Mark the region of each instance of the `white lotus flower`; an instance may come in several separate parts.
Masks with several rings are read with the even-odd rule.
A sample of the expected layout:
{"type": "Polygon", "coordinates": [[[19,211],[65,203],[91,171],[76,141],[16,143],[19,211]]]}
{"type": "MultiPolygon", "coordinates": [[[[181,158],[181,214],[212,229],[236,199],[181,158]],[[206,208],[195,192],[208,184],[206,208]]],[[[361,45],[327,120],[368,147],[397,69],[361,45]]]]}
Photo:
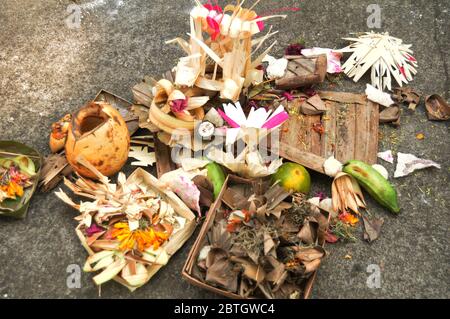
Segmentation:
{"type": "Polygon", "coordinates": [[[272,129],[281,126],[289,117],[288,113],[284,109],[284,107],[280,105],[274,112],[268,111],[264,108],[260,108],[256,110],[252,108],[248,116],[246,116],[239,102],[234,105],[230,103],[223,105],[224,111],[218,110],[219,113],[223,118],[231,127],[227,129],[226,136],[226,141],[227,145],[234,143],[237,139],[242,128],[249,128],[272,129]]]}

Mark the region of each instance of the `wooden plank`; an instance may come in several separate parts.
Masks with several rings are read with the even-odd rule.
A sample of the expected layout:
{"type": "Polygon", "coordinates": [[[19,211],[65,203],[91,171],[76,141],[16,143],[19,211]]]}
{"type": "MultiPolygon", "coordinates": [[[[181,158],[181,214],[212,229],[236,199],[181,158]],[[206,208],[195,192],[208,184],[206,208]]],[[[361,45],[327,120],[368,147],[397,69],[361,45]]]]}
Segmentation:
{"type": "Polygon", "coordinates": [[[368,101],[367,107],[370,112],[370,133],[368,137],[368,147],[367,156],[365,161],[370,164],[377,164],[377,158],[379,139],[379,105],[375,103],[368,101]]]}
{"type": "Polygon", "coordinates": [[[326,159],[333,155],[343,163],[354,158],[371,164],[376,162],[378,149],[378,132],[379,110],[378,105],[368,101],[364,95],[348,93],[322,92],[319,94],[324,100],[327,110],[326,114],[318,116],[292,115],[283,127],[280,142],[280,155],[291,161],[297,162],[311,169],[323,173],[323,164],[326,159]],[[313,130],[313,125],[322,121],[325,131],[322,136],[313,130]]]}
{"type": "Polygon", "coordinates": [[[324,173],[323,166],[325,159],[320,156],[302,150],[295,146],[289,145],[285,143],[282,145],[280,145],[280,156],[289,160],[300,164],[311,169],[319,172],[324,173]]]}
{"type": "Polygon", "coordinates": [[[369,147],[369,139],[371,138],[370,125],[371,113],[370,108],[366,107],[361,107],[357,105],[356,110],[356,134],[355,139],[356,137],[355,143],[357,146],[355,149],[355,158],[365,159],[367,158],[367,154],[369,147]]]}
{"type": "Polygon", "coordinates": [[[157,177],[159,178],[166,173],[176,169],[176,164],[172,161],[171,156],[171,151],[170,147],[161,142],[157,136],[156,132],[154,135],[154,146],[155,151],[156,163],[157,177]]]}
{"type": "Polygon", "coordinates": [[[336,147],[336,159],[344,163],[349,160],[354,159],[355,137],[355,104],[339,104],[337,111],[337,117],[336,140],[337,140],[336,147]]]}
{"type": "Polygon", "coordinates": [[[303,128],[304,134],[304,151],[311,152],[311,146],[312,148],[311,142],[312,144],[312,138],[311,138],[313,130],[313,124],[314,124],[311,116],[304,116],[304,118],[305,128],[303,128]]]}
{"type": "Polygon", "coordinates": [[[322,121],[322,116],[318,115],[314,116],[309,116],[310,120],[310,124],[311,124],[309,132],[310,134],[310,139],[309,151],[312,153],[320,156],[322,152],[322,145],[321,143],[322,135],[314,130],[313,129],[314,124],[321,123],[322,121]]]}
{"type": "MultiPolygon", "coordinates": [[[[301,151],[308,151],[307,137],[308,117],[301,114],[299,115],[291,115],[290,118],[281,128],[280,141],[289,141],[298,147],[299,147],[301,151]]],[[[291,110],[294,110],[294,114],[298,114],[298,111],[300,102],[296,100],[296,101],[291,102],[291,110]]]]}
{"type": "Polygon", "coordinates": [[[322,139],[322,148],[321,157],[328,158],[335,155],[336,143],[336,106],[333,102],[329,101],[325,101],[325,104],[328,110],[323,118],[323,121],[325,129],[325,133],[322,139]]]}
{"type": "Polygon", "coordinates": [[[353,104],[354,103],[363,105],[367,104],[367,100],[365,96],[365,95],[351,93],[341,92],[332,92],[320,91],[319,94],[320,95],[322,99],[336,102],[341,103],[353,104]]]}
{"type": "Polygon", "coordinates": [[[308,117],[304,115],[299,115],[298,120],[299,118],[299,125],[300,126],[296,127],[296,132],[297,140],[300,144],[298,146],[299,150],[303,151],[304,152],[309,152],[309,148],[307,139],[307,135],[309,124],[308,117]]]}

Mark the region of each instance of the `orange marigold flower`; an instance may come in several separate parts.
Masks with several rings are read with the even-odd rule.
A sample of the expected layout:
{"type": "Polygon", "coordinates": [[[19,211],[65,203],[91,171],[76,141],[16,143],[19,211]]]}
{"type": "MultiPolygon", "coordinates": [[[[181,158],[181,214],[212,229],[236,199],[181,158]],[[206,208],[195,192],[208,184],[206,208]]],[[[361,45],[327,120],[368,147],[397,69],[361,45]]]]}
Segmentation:
{"type": "Polygon", "coordinates": [[[352,226],[355,226],[359,221],[359,219],[351,213],[346,212],[339,215],[339,219],[343,222],[352,226]]]}
{"type": "Polygon", "coordinates": [[[12,181],[11,181],[6,185],[4,185],[0,186],[1,190],[4,192],[6,192],[8,197],[14,199],[16,198],[16,196],[22,197],[24,193],[23,187],[16,183],[12,181]]]}
{"type": "Polygon", "coordinates": [[[152,246],[154,250],[159,248],[164,242],[168,240],[169,236],[170,235],[164,232],[156,231],[150,227],[146,229],[139,229],[134,231],[130,231],[128,223],[116,223],[114,226],[115,229],[111,232],[111,237],[116,239],[120,241],[120,246],[118,247],[122,250],[129,250],[136,249],[139,251],[144,251],[152,246]]]}

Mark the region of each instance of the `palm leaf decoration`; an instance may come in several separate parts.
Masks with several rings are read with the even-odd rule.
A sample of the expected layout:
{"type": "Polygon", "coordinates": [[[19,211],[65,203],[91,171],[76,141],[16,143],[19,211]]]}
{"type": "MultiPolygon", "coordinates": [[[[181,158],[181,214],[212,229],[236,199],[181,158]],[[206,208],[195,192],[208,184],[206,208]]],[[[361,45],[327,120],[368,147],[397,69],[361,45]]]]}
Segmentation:
{"type": "Polygon", "coordinates": [[[381,33],[367,32],[356,38],[343,38],[354,43],[338,51],[344,53],[353,53],[343,66],[344,72],[357,83],[370,68],[372,85],[381,90],[387,89],[392,90],[392,76],[400,87],[413,80],[413,77],[417,72],[418,61],[412,55],[411,45],[404,44],[402,40],[391,36],[387,33],[381,33]]]}

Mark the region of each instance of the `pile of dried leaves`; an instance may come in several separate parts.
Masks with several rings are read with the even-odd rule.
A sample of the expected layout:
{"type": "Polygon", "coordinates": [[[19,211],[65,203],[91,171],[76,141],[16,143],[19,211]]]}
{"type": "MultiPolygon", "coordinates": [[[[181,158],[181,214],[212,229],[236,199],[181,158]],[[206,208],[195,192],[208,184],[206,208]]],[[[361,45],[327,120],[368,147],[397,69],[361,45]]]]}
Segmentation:
{"type": "Polygon", "coordinates": [[[317,209],[307,203],[303,195],[288,193],[278,185],[272,186],[267,182],[260,180],[245,184],[240,183],[230,186],[224,191],[221,204],[214,213],[214,222],[205,235],[204,244],[199,253],[193,275],[206,284],[223,290],[225,295],[244,298],[270,298],[297,299],[303,297],[306,283],[319,266],[326,253],[322,247],[328,227],[328,219],[317,209]]]}

